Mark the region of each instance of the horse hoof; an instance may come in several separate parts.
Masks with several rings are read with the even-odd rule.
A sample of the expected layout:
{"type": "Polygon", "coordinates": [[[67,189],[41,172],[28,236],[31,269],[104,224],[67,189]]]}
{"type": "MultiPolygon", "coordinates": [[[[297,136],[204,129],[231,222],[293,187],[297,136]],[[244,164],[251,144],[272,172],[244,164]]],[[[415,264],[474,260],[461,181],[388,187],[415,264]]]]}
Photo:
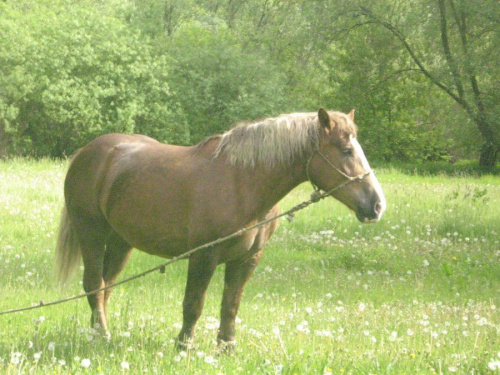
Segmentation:
{"type": "Polygon", "coordinates": [[[222,354],[231,355],[235,353],[236,343],[236,341],[226,341],[220,340],[218,343],[217,354],[222,354]]]}
{"type": "Polygon", "coordinates": [[[100,337],[104,339],[108,342],[111,341],[111,334],[109,330],[108,329],[104,329],[99,323],[95,323],[93,326],[93,332],[95,332],[95,336],[100,337]]]}
{"type": "Polygon", "coordinates": [[[175,344],[176,349],[180,351],[188,351],[193,350],[195,349],[194,342],[192,339],[188,340],[184,340],[182,341],[178,339],[176,339],[175,344]]]}

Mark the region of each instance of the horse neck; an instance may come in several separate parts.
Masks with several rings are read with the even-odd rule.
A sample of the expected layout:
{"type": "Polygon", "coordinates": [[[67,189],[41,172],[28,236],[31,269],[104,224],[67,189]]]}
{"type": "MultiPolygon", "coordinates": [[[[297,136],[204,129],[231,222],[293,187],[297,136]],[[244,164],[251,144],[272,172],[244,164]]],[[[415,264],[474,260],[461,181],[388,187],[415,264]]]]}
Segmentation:
{"type": "Polygon", "coordinates": [[[278,166],[271,168],[266,168],[258,165],[250,172],[242,170],[241,175],[242,186],[246,198],[246,207],[251,207],[251,211],[260,211],[266,213],[293,189],[303,182],[307,180],[305,166],[302,162],[298,162],[287,166],[278,166]]]}

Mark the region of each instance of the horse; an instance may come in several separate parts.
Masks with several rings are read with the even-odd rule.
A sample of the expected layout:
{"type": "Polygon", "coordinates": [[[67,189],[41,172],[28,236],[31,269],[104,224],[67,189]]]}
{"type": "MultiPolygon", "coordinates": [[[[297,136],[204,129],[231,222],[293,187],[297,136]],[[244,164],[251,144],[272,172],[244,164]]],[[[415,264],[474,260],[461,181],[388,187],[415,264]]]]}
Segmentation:
{"type": "MultiPolygon", "coordinates": [[[[317,112],[290,114],[237,125],[221,135],[210,136],[197,145],[185,147],[165,144],[143,135],[109,134],[100,136],[76,152],[70,163],[64,183],[65,204],[62,212],[56,252],[56,262],[59,280],[64,285],[83,258],[83,289],[88,292],[111,286],[125,266],[133,248],[164,258],[172,258],[198,246],[228,235],[279,213],[278,202],[295,187],[308,180],[318,189],[325,191],[334,190],[331,195],[352,210],[361,222],[368,223],[379,221],[386,207],[385,197],[356,137],[357,129],[354,123],[354,109],[348,114],[321,109],[317,112]]],[[[277,220],[228,241],[189,256],[187,282],[182,306],[183,324],[175,343],[182,348],[192,345],[196,323],[201,315],[207,289],[215,269],[220,264],[225,264],[224,287],[217,340],[219,346],[235,345],[235,320],[245,284],[261,259],[264,246],[277,228],[277,220]]],[[[87,296],[91,311],[91,324],[109,338],[106,311],[112,288],[87,296]]]]}

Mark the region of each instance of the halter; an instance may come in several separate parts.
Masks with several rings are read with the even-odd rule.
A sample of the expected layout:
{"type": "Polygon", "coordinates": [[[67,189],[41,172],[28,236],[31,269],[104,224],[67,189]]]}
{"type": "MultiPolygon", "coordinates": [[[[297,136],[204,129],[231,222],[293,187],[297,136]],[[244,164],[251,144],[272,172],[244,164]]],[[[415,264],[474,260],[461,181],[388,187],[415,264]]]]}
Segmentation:
{"type": "Polygon", "coordinates": [[[361,181],[367,176],[374,172],[371,169],[363,173],[356,176],[350,176],[345,173],[338,168],[322,153],[318,147],[311,155],[308,160],[306,167],[306,171],[307,177],[312,186],[314,190],[311,196],[312,200],[318,199],[318,200],[325,196],[330,195],[337,190],[338,190],[353,182],[357,181],[361,181]],[[310,177],[309,170],[310,164],[313,157],[318,153],[326,163],[346,179],[344,182],[338,185],[322,194],[320,191],[321,190],[318,186],[314,184],[310,177]]]}

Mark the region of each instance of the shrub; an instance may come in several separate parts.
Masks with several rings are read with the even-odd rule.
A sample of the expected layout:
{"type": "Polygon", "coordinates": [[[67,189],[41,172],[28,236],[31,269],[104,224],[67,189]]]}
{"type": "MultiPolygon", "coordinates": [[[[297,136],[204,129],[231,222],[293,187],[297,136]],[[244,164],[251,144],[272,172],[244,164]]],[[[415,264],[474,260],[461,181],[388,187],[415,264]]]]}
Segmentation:
{"type": "Polygon", "coordinates": [[[95,9],[76,6],[57,7],[57,12],[43,3],[16,8],[8,3],[1,3],[0,32],[0,88],[0,141],[11,152],[27,155],[56,157],[71,153],[100,134],[112,132],[139,132],[154,136],[164,141],[188,143],[189,135],[178,106],[174,103],[167,83],[169,63],[168,58],[156,56],[150,46],[132,29],[126,28],[122,21],[103,15],[95,9]]]}

